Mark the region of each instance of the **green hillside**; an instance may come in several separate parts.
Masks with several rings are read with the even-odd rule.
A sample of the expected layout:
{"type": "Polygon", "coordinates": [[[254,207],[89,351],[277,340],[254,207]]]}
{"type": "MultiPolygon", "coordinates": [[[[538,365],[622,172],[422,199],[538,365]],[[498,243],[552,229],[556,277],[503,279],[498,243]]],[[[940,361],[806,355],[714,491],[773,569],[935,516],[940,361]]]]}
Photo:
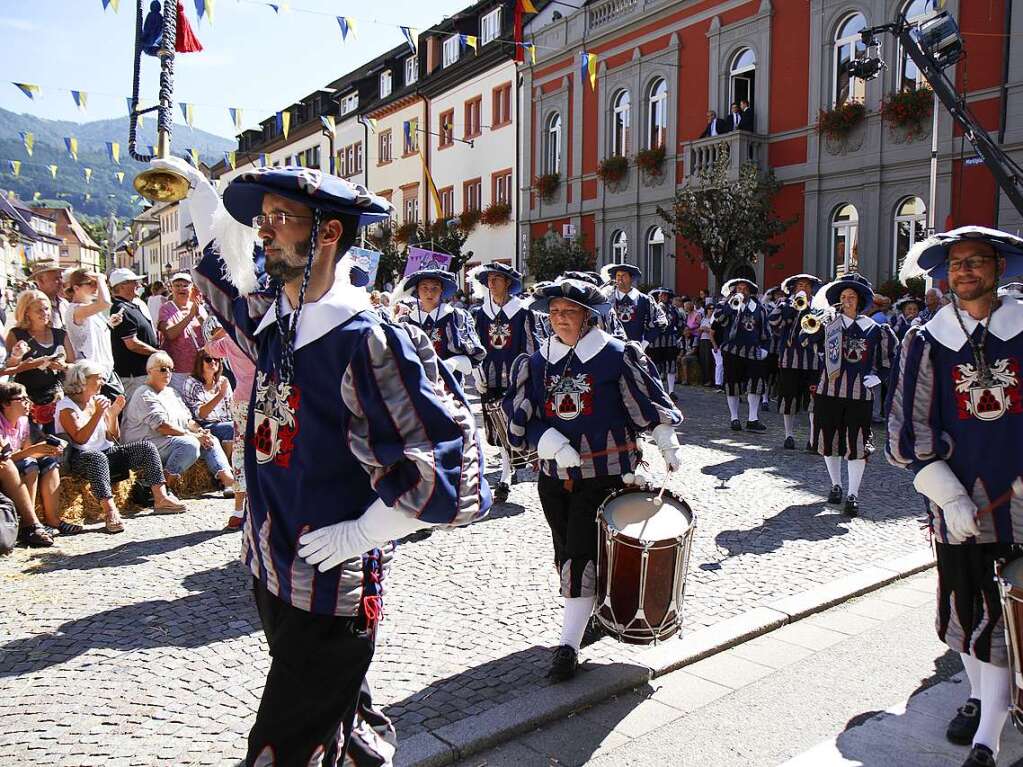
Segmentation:
{"type": "MultiPolygon", "coordinates": [[[[130,159],[127,152],[128,118],[78,123],[42,119],[0,109],[0,190],[13,189],[23,200],[31,201],[35,192],[40,192],[42,199],[68,201],[78,213],[106,217],[112,211],[119,217],[131,217],[141,209],[130,200],[135,193],[131,181],[145,166],[130,159]],[[114,164],[107,155],[106,144],[109,140],[120,144],[120,164],[114,164]],[[67,135],[78,139],[78,161],[73,160],[66,150],[64,139],[67,135]],[[35,141],[33,155],[27,156],[20,132],[33,132],[35,141]],[[9,160],[22,161],[19,175],[14,177],[9,160]],[[50,164],[58,165],[57,178],[51,178],[50,164]],[[123,184],[119,184],[115,175],[119,170],[125,173],[123,184]],[[86,182],[84,168],[92,168],[91,182],[86,182]]],[[[182,157],[191,148],[198,148],[202,161],[212,164],[223,159],[223,153],[236,148],[235,141],[181,125],[175,125],[172,140],[173,153],[182,157]]],[[[154,116],[147,116],[139,140],[139,150],[145,154],[148,145],[156,143],[156,121],[154,116]]]]}

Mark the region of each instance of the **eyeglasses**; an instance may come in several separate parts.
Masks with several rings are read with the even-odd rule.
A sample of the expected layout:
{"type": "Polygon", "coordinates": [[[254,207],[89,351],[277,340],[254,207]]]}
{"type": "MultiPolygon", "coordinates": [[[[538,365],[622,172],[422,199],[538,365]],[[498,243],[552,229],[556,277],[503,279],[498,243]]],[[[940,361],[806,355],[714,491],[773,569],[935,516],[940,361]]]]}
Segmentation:
{"type": "Polygon", "coordinates": [[[201,360],[205,363],[216,365],[220,365],[220,360],[215,358],[205,357],[201,360]]]}
{"type": "Polygon", "coordinates": [[[253,227],[257,229],[266,226],[273,228],[283,228],[290,220],[312,220],[313,216],[304,216],[281,212],[275,212],[268,214],[261,214],[253,217],[252,222],[253,227]]]}
{"type": "Polygon", "coordinates": [[[973,271],[980,269],[985,263],[993,258],[992,256],[982,255],[966,258],[949,262],[948,268],[949,272],[956,272],[964,270],[973,271]]]}
{"type": "Polygon", "coordinates": [[[172,368],[165,366],[161,366],[154,369],[162,373],[167,373],[172,372],[172,368]]]}

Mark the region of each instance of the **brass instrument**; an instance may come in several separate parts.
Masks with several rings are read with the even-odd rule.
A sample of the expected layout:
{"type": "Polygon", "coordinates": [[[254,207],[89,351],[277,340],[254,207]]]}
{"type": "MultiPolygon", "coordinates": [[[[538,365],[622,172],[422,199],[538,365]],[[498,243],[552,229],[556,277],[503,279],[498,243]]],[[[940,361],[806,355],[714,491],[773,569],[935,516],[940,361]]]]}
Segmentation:
{"type": "Polygon", "coordinates": [[[813,310],[805,315],[801,320],[800,325],[803,332],[809,335],[815,334],[836,317],[836,311],[834,307],[828,307],[827,309],[817,310],[813,310]]]}
{"type": "Polygon", "coordinates": [[[728,300],[729,305],[733,310],[738,311],[740,310],[745,300],[744,296],[739,293],[734,293],[728,300]]]}
{"type": "MultiPolygon", "coordinates": [[[[129,116],[129,137],[128,148],[130,156],[137,161],[146,163],[155,158],[151,155],[141,155],[136,150],[136,137],[139,117],[148,112],[157,111],[157,135],[156,158],[163,159],[170,157],[170,143],[173,121],[173,68],[175,53],[177,0],[163,0],[163,11],[162,44],[158,54],[161,66],[159,97],[159,105],[139,110],[139,94],[143,29],[143,0],[137,0],[137,10],[133,86],[129,116]]],[[[143,197],[154,202],[171,202],[183,199],[189,190],[189,181],[181,174],[168,170],[151,168],[140,173],[133,181],[134,188],[143,197]]]]}
{"type": "Polygon", "coordinates": [[[800,312],[804,311],[810,306],[810,300],[804,291],[800,291],[793,297],[792,302],[793,308],[800,312]]]}

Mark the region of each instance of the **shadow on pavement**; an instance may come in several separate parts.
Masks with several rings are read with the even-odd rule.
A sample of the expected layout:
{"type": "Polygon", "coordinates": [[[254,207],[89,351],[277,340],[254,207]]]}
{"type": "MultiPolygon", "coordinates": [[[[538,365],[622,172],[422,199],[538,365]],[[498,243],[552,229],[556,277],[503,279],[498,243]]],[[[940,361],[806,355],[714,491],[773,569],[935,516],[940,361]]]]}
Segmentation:
{"type": "MultiPolygon", "coordinates": [[[[195,648],[260,631],[260,624],[249,590],[251,577],[240,563],[234,562],[226,566],[190,574],[182,580],[185,587],[199,592],[176,599],[145,601],[104,611],[63,623],[55,631],[10,641],[0,646],[0,679],[37,671],[67,662],[93,649],[105,649],[129,652],[135,650],[166,647],[195,648]]],[[[107,662],[110,658],[100,658],[97,663],[107,662]]]]}
{"type": "Polygon", "coordinates": [[[163,554],[182,548],[201,544],[225,533],[219,530],[201,530],[186,534],[146,540],[128,542],[108,549],[72,555],[65,554],[52,549],[39,551],[33,558],[27,570],[32,573],[42,573],[60,570],[86,570],[102,568],[116,568],[145,564],[149,557],[163,554]]]}
{"type": "Polygon", "coordinates": [[[766,518],[761,524],[748,529],[736,530],[722,530],[715,538],[715,545],[727,551],[727,557],[750,553],[755,554],[768,554],[781,548],[787,540],[820,541],[847,534],[847,529],[843,526],[849,523],[851,518],[842,514],[839,508],[828,506],[823,501],[813,503],[788,506],[773,517],[766,518]]]}

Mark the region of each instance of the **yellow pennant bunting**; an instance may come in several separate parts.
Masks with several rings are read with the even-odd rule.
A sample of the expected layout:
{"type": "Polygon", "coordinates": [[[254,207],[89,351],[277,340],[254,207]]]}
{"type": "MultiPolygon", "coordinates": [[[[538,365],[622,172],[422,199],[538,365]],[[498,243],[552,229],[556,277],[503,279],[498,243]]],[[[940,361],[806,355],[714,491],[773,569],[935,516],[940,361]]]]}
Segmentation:
{"type": "Polygon", "coordinates": [[[120,171],[115,173],[115,175],[116,179],[117,177],[118,183],[123,185],[123,182],[125,175],[124,171],[120,171]]]}
{"type": "Polygon", "coordinates": [[[229,114],[236,129],[240,131],[242,126],[243,112],[241,108],[233,107],[229,107],[229,114]]]}
{"type": "Polygon", "coordinates": [[[192,129],[194,126],[194,105],[186,102],[180,102],[180,106],[182,113],[187,125],[192,129]]]}
{"type": "Polygon", "coordinates": [[[197,168],[199,167],[199,151],[195,148],[191,148],[188,150],[193,166],[197,168]]]}
{"type": "Polygon", "coordinates": [[[105,11],[108,7],[112,7],[115,13],[119,11],[119,4],[120,0],[102,0],[103,7],[105,11]]]}
{"type": "Polygon", "coordinates": [[[87,183],[91,183],[91,179],[93,171],[91,168],[85,168],[84,173],[85,179],[87,183]]]}
{"type": "Polygon", "coordinates": [[[72,90],[71,93],[73,100],[80,111],[85,112],[87,107],[87,93],[83,91],[72,90]]]}
{"type": "Polygon", "coordinates": [[[78,160],[78,145],[77,138],[73,137],[66,137],[64,139],[67,151],[72,158],[76,161],[78,160]]]}
{"type": "Polygon", "coordinates": [[[11,171],[13,176],[17,177],[20,173],[21,161],[13,161],[9,161],[11,171]]]}
{"type": "Polygon", "coordinates": [[[40,85],[25,83],[19,83],[15,82],[14,85],[25,94],[28,98],[33,99],[41,93],[40,85]]]}
{"type": "Polygon", "coordinates": [[[23,141],[26,152],[28,156],[32,156],[34,144],[34,134],[30,132],[21,132],[21,137],[23,141]]]}
{"type": "Polygon", "coordinates": [[[225,151],[224,156],[225,160],[232,170],[236,169],[236,151],[225,151]]]}
{"type": "Polygon", "coordinates": [[[48,166],[48,167],[51,174],[51,177],[55,179],[58,170],[58,166],[56,164],[52,164],[48,166]]]}
{"type": "Polygon", "coordinates": [[[118,142],[106,142],[106,144],[108,155],[113,163],[119,164],[119,156],[120,148],[118,142]]]}
{"type": "Polygon", "coordinates": [[[532,65],[536,65],[536,48],[535,44],[529,44],[529,51],[532,65]]]}

